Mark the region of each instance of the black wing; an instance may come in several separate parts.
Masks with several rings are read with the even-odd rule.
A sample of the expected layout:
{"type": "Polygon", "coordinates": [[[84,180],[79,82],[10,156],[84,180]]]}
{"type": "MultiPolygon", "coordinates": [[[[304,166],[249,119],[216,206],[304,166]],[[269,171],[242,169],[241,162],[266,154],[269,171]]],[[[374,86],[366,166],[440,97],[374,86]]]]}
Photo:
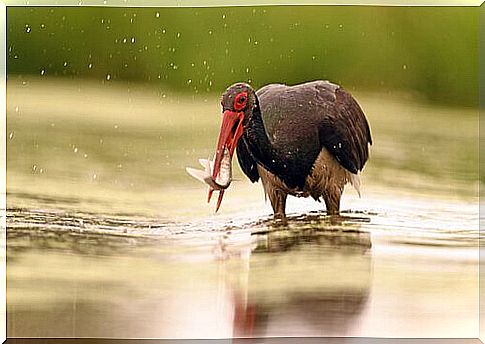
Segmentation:
{"type": "Polygon", "coordinates": [[[335,90],[335,100],[329,103],[325,103],[320,113],[319,136],[322,146],[329,150],[339,163],[349,171],[355,174],[362,170],[368,158],[369,154],[368,146],[372,144],[372,140],[369,125],[361,108],[351,95],[341,88],[335,90]]]}
{"type": "Polygon", "coordinates": [[[307,173],[309,167],[313,166],[314,161],[323,147],[331,153],[341,165],[352,173],[356,173],[362,169],[369,156],[368,147],[372,142],[369,125],[361,108],[352,96],[338,85],[325,81],[320,80],[293,86],[277,84],[265,86],[256,92],[259,98],[266,131],[275,146],[283,150],[287,147],[294,147],[300,152],[287,164],[299,166],[303,173],[307,173]],[[310,166],[306,166],[306,162],[310,162],[310,166]]]}

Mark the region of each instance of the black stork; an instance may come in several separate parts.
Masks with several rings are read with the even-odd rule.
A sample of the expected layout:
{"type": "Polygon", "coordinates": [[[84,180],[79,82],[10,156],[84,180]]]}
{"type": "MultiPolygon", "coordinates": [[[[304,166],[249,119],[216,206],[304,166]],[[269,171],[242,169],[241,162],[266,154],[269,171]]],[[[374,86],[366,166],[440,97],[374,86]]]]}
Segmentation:
{"type": "MultiPolygon", "coordinates": [[[[212,173],[212,177],[215,181],[220,171],[224,152],[232,157],[236,148],[239,165],[247,177],[254,183],[261,178],[265,193],[270,200],[275,217],[285,217],[286,200],[288,195],[300,197],[312,197],[316,200],[323,198],[328,215],[339,214],[341,196],[346,183],[351,183],[360,194],[359,187],[360,183],[358,174],[363,168],[369,156],[369,147],[372,143],[369,125],[361,108],[352,95],[336,84],[320,80],[292,86],[277,84],[266,85],[255,92],[252,87],[244,83],[237,83],[229,87],[223,95],[221,101],[223,116],[212,173]]],[[[221,202],[224,190],[220,190],[218,207],[221,202]]],[[[209,189],[210,200],[213,189],[209,189]]]]}

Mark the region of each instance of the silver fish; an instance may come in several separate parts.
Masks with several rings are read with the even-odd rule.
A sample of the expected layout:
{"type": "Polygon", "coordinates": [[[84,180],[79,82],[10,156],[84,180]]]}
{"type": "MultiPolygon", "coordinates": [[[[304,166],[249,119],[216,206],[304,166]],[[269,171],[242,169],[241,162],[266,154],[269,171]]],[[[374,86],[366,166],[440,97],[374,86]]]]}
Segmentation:
{"type": "Polygon", "coordinates": [[[232,181],[232,159],[228,149],[224,146],[223,156],[221,162],[221,167],[218,175],[215,180],[212,178],[213,164],[215,162],[208,159],[199,159],[199,162],[205,170],[201,170],[189,167],[185,167],[188,174],[213,188],[215,190],[222,190],[227,189],[230,185],[232,181]]]}

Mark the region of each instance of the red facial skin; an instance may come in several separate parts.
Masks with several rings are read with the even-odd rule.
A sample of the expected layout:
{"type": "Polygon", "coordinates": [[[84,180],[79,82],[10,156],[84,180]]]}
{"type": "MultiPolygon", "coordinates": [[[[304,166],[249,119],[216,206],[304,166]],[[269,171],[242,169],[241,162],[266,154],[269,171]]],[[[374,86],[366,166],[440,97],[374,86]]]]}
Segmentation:
{"type": "MultiPolygon", "coordinates": [[[[227,147],[232,158],[238,141],[243,133],[243,129],[244,109],[247,103],[247,92],[241,92],[235,96],[233,107],[235,111],[227,110],[223,111],[223,118],[220,131],[217,145],[212,178],[214,180],[216,179],[220,171],[221,162],[223,155],[224,147],[227,147]]],[[[224,190],[220,190],[220,192],[216,208],[216,212],[218,211],[224,194],[224,190]]],[[[208,195],[208,203],[210,200],[214,189],[210,187],[208,195]]]]}

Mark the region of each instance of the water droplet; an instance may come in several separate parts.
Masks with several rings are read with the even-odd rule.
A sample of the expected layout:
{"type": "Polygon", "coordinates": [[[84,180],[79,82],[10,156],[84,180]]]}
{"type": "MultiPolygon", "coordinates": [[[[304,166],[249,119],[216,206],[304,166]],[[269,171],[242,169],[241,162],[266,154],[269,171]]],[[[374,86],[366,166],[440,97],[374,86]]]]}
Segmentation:
{"type": "Polygon", "coordinates": [[[93,64],[91,63],[90,64],[89,62],[88,67],[90,70],[93,66],[93,64]]]}
{"type": "Polygon", "coordinates": [[[27,25],[26,24],[26,29],[25,29],[27,33],[30,33],[31,31],[31,27],[27,25]]]}
{"type": "Polygon", "coordinates": [[[18,113],[19,113],[19,106],[16,106],[15,108],[15,112],[18,113]]]}
{"type": "Polygon", "coordinates": [[[45,29],[46,25],[45,27],[45,24],[41,24],[40,27],[41,29],[45,29]]]}
{"type": "Polygon", "coordinates": [[[114,126],[115,129],[118,129],[118,125],[116,123],[114,126]]]}
{"type": "Polygon", "coordinates": [[[160,17],[160,13],[158,12],[156,12],[155,17],[158,18],[160,17]]]}
{"type": "Polygon", "coordinates": [[[86,158],[89,156],[86,154],[84,154],[83,157],[86,158]]]}
{"type": "Polygon", "coordinates": [[[407,65],[405,64],[404,63],[402,67],[404,71],[405,70],[407,69],[407,65]]]}
{"type": "Polygon", "coordinates": [[[9,133],[9,139],[12,140],[14,138],[15,134],[13,131],[9,133]]]}
{"type": "Polygon", "coordinates": [[[45,74],[45,70],[43,69],[41,69],[40,74],[40,75],[44,75],[45,74]]]}
{"type": "Polygon", "coordinates": [[[226,17],[226,15],[224,13],[222,16],[222,19],[225,19],[226,17]]]}
{"type": "Polygon", "coordinates": [[[35,173],[37,169],[37,165],[33,165],[32,168],[32,172],[35,173]]]}
{"type": "Polygon", "coordinates": [[[106,75],[106,80],[110,81],[109,80],[111,79],[111,75],[109,74],[106,75]]]}
{"type": "Polygon", "coordinates": [[[192,82],[192,80],[190,79],[188,79],[187,84],[191,84],[192,82]]]}
{"type": "Polygon", "coordinates": [[[65,67],[69,64],[68,63],[66,60],[63,64],[64,68],[65,67]]]}
{"type": "Polygon", "coordinates": [[[210,35],[212,35],[213,31],[212,33],[212,30],[209,30],[208,33],[210,35]]]}
{"type": "Polygon", "coordinates": [[[131,43],[135,43],[135,37],[132,37],[131,39],[131,43]]]}
{"type": "Polygon", "coordinates": [[[97,175],[98,174],[94,173],[92,178],[94,179],[92,180],[96,180],[97,179],[97,175]]]}
{"type": "Polygon", "coordinates": [[[75,146],[73,150],[75,154],[76,153],[78,152],[78,148],[76,147],[75,146]]]}
{"type": "Polygon", "coordinates": [[[162,34],[165,34],[166,33],[166,29],[162,29],[162,34]]]}

